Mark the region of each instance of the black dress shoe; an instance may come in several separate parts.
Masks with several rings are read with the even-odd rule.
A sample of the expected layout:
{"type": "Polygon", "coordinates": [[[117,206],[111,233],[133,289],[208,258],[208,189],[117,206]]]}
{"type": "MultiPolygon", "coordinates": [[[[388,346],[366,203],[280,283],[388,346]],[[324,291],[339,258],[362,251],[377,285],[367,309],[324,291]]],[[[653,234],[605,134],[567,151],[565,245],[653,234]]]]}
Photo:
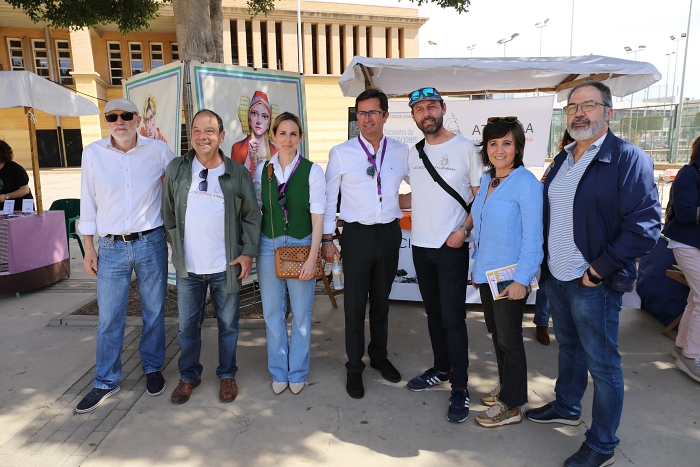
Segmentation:
{"type": "Polygon", "coordinates": [[[364,397],[364,388],[361,373],[353,373],[347,372],[347,378],[346,391],[352,398],[359,399],[364,397]]]}
{"type": "Polygon", "coordinates": [[[380,370],[382,377],[387,380],[393,383],[397,383],[401,381],[401,376],[399,372],[388,359],[386,359],[377,363],[370,363],[370,367],[380,370]]]}

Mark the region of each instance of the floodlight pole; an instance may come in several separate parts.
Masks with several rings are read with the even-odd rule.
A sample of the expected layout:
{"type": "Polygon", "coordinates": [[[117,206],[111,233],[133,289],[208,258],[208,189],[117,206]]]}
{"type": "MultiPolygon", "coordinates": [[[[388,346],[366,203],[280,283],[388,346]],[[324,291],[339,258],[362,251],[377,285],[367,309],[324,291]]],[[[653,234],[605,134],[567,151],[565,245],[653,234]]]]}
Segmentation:
{"type": "Polygon", "coordinates": [[[687,56],[689,39],[690,25],[692,13],[692,0],[690,0],[687,31],[686,32],[686,43],[684,55],[683,68],[681,80],[680,99],[677,110],[676,129],[676,143],[674,148],[674,152],[672,160],[672,164],[677,162],[680,142],[680,137],[682,122],[682,114],[684,94],[684,85],[687,61],[687,56]]]}

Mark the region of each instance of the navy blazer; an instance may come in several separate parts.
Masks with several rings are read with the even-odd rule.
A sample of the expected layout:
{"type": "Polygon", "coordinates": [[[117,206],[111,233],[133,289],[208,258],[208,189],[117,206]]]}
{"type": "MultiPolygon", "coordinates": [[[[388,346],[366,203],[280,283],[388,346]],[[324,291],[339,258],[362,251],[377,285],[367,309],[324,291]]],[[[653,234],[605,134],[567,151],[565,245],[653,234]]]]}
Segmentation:
{"type": "MultiPolygon", "coordinates": [[[[633,290],[637,274],[636,259],[645,255],[653,249],[660,235],[661,209],[654,177],[653,161],[642,149],[617,137],[609,129],[602,146],[585,171],[578,185],[574,198],[573,211],[574,242],[584,258],[612,289],[624,292],[633,290]]],[[[545,182],[543,210],[545,265],[547,260],[549,225],[550,221],[548,189],[568,156],[564,149],[554,158],[554,165],[545,182]]]]}
{"type": "Polygon", "coordinates": [[[700,158],[684,166],[679,170],[673,183],[673,208],[675,216],[668,226],[665,235],[671,239],[700,249],[700,158]]]}

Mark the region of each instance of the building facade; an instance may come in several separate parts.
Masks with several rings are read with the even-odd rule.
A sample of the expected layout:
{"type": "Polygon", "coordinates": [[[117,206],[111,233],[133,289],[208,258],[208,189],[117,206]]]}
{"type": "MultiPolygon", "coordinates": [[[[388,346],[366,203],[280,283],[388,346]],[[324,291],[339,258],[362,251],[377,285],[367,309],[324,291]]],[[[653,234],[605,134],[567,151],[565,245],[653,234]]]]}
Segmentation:
{"type": "MultiPolygon", "coordinates": [[[[121,80],[180,59],[172,7],[164,4],[149,30],[123,36],[113,24],[78,30],[52,29],[41,23],[34,23],[21,11],[0,0],[0,70],[28,70],[69,87],[95,101],[102,111],[107,100],[122,96],[121,80]]],[[[417,8],[401,8],[301,1],[302,41],[302,66],[304,71],[310,156],[313,161],[324,162],[331,147],[347,139],[347,108],[355,104],[353,99],[343,97],[336,81],[355,55],[374,57],[405,58],[417,57],[419,29],[428,19],[419,17],[417,8]]],[[[251,18],[244,0],[223,0],[223,25],[224,63],[243,66],[299,72],[296,0],[275,1],[275,9],[270,15],[251,18]]],[[[60,118],[38,111],[37,140],[41,167],[79,166],[83,146],[109,135],[101,116],[60,118]]],[[[27,118],[22,109],[0,109],[0,137],[13,147],[16,160],[27,168],[31,167],[27,118]]]]}

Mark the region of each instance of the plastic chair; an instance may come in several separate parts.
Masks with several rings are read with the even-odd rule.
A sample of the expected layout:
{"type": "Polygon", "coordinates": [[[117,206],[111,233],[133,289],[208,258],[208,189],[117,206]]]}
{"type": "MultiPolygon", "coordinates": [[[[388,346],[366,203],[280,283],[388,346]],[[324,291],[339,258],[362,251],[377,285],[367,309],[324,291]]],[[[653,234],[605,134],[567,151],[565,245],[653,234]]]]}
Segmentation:
{"type": "Polygon", "coordinates": [[[82,243],[76,229],[76,222],[80,217],[80,199],[60,199],[53,202],[49,210],[52,211],[64,211],[66,223],[67,236],[68,240],[72,238],[76,239],[79,245],[83,258],[85,254],[82,243]]]}

